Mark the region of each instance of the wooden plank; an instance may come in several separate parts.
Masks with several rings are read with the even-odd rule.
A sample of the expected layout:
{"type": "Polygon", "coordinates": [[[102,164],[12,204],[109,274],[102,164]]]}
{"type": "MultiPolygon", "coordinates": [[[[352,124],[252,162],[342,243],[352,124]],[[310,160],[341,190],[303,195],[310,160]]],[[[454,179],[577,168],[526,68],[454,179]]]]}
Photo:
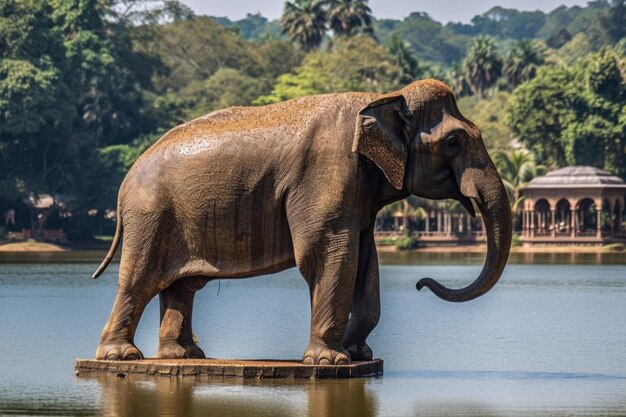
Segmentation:
{"type": "Polygon", "coordinates": [[[132,374],[185,377],[215,377],[291,379],[306,378],[330,378],[334,379],[378,376],[383,374],[383,359],[368,361],[354,362],[348,365],[305,365],[295,360],[240,360],[218,359],[150,359],[123,361],[109,361],[89,359],[76,359],[75,370],[77,376],[85,374],[115,374],[122,378],[132,374]]]}

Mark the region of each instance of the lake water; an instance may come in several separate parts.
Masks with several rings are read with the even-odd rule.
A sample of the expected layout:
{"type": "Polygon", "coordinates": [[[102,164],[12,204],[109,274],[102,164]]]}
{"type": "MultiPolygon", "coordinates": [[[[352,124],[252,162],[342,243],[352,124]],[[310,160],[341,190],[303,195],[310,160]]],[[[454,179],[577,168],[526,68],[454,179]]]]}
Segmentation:
{"type": "MultiPolygon", "coordinates": [[[[464,286],[481,270],[481,254],[454,254],[382,255],[382,261],[400,264],[381,266],[382,318],[369,340],[376,356],[385,359],[385,376],[359,380],[281,381],[201,380],[158,377],[74,377],[74,359],[92,357],[115,296],[118,264],[112,264],[99,280],[89,279],[102,254],[18,256],[3,254],[0,258],[0,415],[17,415],[222,416],[419,416],[423,415],[496,416],[523,415],[584,416],[626,415],[626,255],[514,255],[499,284],[487,295],[469,303],[454,304],[441,301],[427,291],[417,293],[414,284],[422,276],[432,276],[451,286],[464,286]]],[[[196,297],[194,331],[208,357],[299,359],[308,342],[309,306],[307,286],[294,269],[271,276],[209,283],[196,297]]],[[[154,356],[157,347],[158,303],[150,303],[139,326],[136,342],[147,356],[154,356]]]]}

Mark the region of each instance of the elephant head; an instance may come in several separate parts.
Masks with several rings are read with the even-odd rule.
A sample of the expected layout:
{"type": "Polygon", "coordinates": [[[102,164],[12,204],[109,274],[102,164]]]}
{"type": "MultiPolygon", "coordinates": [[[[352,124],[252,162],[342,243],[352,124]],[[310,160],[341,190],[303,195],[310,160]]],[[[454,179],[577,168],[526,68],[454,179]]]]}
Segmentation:
{"type": "Polygon", "coordinates": [[[383,96],[373,101],[360,111],[357,120],[353,150],[367,157],[378,166],[395,189],[404,192],[431,199],[453,198],[459,201],[471,214],[475,215],[471,199],[475,202],[483,217],[488,241],[488,251],[483,269],[473,283],[462,289],[450,289],[430,278],[423,278],[416,284],[417,290],[427,287],[438,296],[446,301],[461,302],[471,300],[489,291],[499,280],[507,260],[510,248],[512,232],[512,221],[508,197],[499,175],[485,148],[479,129],[462,115],[458,109],[452,92],[448,86],[436,80],[422,80],[415,82],[400,90],[383,96]]]}

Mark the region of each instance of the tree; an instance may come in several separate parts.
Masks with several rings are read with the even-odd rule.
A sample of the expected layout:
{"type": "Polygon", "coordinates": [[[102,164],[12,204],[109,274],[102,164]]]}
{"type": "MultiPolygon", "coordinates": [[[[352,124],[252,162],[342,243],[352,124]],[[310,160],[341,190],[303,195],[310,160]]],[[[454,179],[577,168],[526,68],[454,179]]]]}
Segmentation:
{"type": "MultiPolygon", "coordinates": [[[[427,13],[419,12],[413,12],[401,22],[395,28],[388,36],[394,33],[409,44],[414,52],[419,62],[431,62],[446,65],[450,65],[462,60],[468,37],[456,35],[453,31],[434,20],[427,13]]],[[[381,37],[382,41],[386,41],[385,37],[381,37]]]]}
{"type": "Polygon", "coordinates": [[[611,8],[602,14],[599,19],[598,23],[601,30],[605,35],[608,41],[612,44],[616,43],[622,38],[626,37],[626,7],[625,0],[614,0],[611,8]]]}
{"type": "Polygon", "coordinates": [[[359,32],[367,34],[373,35],[371,9],[369,8],[367,0],[330,0],[328,3],[327,18],[330,27],[336,36],[341,37],[349,37],[354,35],[359,32]]]}
{"type": "Polygon", "coordinates": [[[496,50],[496,44],[492,37],[485,36],[478,36],[470,45],[465,59],[463,63],[464,73],[473,92],[481,98],[486,90],[495,84],[502,71],[502,62],[496,50]]]}
{"type": "Polygon", "coordinates": [[[399,87],[398,82],[400,71],[393,58],[385,48],[378,44],[370,37],[359,35],[339,40],[331,52],[315,52],[307,55],[300,66],[296,67],[292,73],[285,74],[279,77],[270,94],[258,98],[254,104],[268,104],[306,95],[325,93],[332,93],[350,91],[363,91],[386,92],[399,87]]]}
{"type": "Polygon", "coordinates": [[[538,67],[544,64],[543,53],[531,40],[519,40],[513,47],[508,54],[504,62],[503,68],[503,72],[511,91],[520,84],[531,79],[535,76],[538,67]]]}
{"type": "Polygon", "coordinates": [[[520,189],[536,176],[541,175],[546,171],[545,167],[536,164],[534,154],[525,149],[512,149],[508,150],[499,150],[494,153],[494,162],[500,174],[510,199],[513,207],[516,208],[520,197],[519,193],[520,189]]]}
{"type": "Polygon", "coordinates": [[[562,133],[566,127],[584,114],[584,105],[577,91],[577,87],[572,85],[573,69],[564,67],[556,66],[554,67],[543,67],[538,70],[536,77],[529,81],[520,85],[514,92],[505,121],[522,143],[535,154],[538,163],[551,167],[558,167],[567,165],[562,133]]]}
{"type": "Polygon", "coordinates": [[[309,52],[319,47],[326,31],[326,17],[325,2],[321,0],[296,0],[292,3],[287,1],[281,19],[281,25],[283,29],[283,33],[287,34],[293,40],[297,40],[301,45],[305,52],[309,52]]]}
{"type": "Polygon", "coordinates": [[[177,93],[187,98],[187,105],[184,111],[184,119],[188,120],[203,115],[212,111],[238,105],[250,105],[254,99],[261,95],[270,91],[271,85],[267,78],[251,77],[235,69],[229,68],[220,68],[209,78],[203,81],[193,81],[177,93]]]}
{"type": "Polygon", "coordinates": [[[50,193],[58,191],[71,179],[66,160],[73,143],[65,143],[65,139],[70,135],[75,113],[71,90],[62,76],[67,67],[62,39],[55,27],[50,5],[34,1],[7,0],[0,3],[0,192],[7,197],[17,199],[46,192],[50,193]]]}
{"type": "Polygon", "coordinates": [[[457,104],[462,114],[472,121],[480,128],[483,140],[487,149],[491,151],[509,149],[515,137],[510,128],[504,123],[506,116],[506,111],[510,106],[511,98],[511,94],[505,91],[498,91],[488,99],[480,99],[476,96],[467,95],[458,99],[457,104]]]}
{"type": "Polygon", "coordinates": [[[388,39],[386,43],[386,47],[389,52],[394,58],[396,64],[401,70],[399,81],[400,84],[407,84],[418,79],[423,70],[419,65],[417,60],[411,50],[409,45],[396,34],[394,32],[388,39]]]}
{"type": "Polygon", "coordinates": [[[590,55],[583,61],[572,67],[541,67],[535,78],[520,85],[515,91],[507,113],[507,123],[524,144],[535,153],[538,163],[558,167],[569,165],[589,165],[602,168],[621,176],[626,176],[626,112],[623,104],[626,97],[626,83],[618,56],[612,49],[604,49],[597,54],[590,55]]]}
{"type": "Polygon", "coordinates": [[[485,35],[497,37],[501,39],[509,38],[513,39],[534,38],[546,21],[546,16],[543,12],[537,11],[530,12],[496,6],[481,15],[475,16],[471,21],[472,25],[454,24],[450,25],[456,32],[472,36],[481,35],[485,35]]]}

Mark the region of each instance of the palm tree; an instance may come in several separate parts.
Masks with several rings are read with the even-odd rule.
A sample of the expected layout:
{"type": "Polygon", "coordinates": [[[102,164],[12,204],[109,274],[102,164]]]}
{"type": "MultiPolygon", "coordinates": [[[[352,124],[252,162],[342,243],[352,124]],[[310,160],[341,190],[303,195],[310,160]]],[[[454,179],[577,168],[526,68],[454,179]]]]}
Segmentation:
{"type": "Polygon", "coordinates": [[[486,90],[495,84],[502,71],[502,62],[496,50],[496,45],[494,39],[488,36],[479,36],[470,44],[467,55],[463,63],[464,74],[473,92],[481,98],[486,90]]]}
{"type": "Polygon", "coordinates": [[[511,90],[520,84],[531,79],[535,76],[537,68],[544,63],[543,53],[531,40],[521,40],[516,43],[507,56],[504,63],[503,73],[511,90]]]}
{"type": "Polygon", "coordinates": [[[284,11],[281,17],[281,22],[282,32],[289,35],[292,40],[298,40],[305,51],[309,52],[319,47],[326,31],[326,13],[325,8],[326,2],[319,0],[296,0],[293,2],[286,2],[284,11]]]}
{"type": "Polygon", "coordinates": [[[393,57],[397,65],[402,70],[398,81],[402,85],[408,84],[418,78],[423,70],[419,65],[417,60],[410,47],[397,33],[393,33],[388,39],[386,43],[386,48],[393,57]]]}
{"type": "Polygon", "coordinates": [[[525,149],[513,149],[509,151],[497,151],[494,155],[494,160],[502,179],[512,204],[512,211],[516,212],[519,205],[522,200],[519,196],[520,189],[537,175],[542,175],[547,170],[544,166],[536,164],[534,154],[525,149]]]}
{"type": "Polygon", "coordinates": [[[384,207],[378,214],[378,218],[385,218],[394,217],[394,222],[395,230],[400,231],[400,224],[399,220],[402,219],[402,228],[407,233],[409,220],[426,219],[427,213],[425,209],[419,205],[418,198],[413,196],[408,197],[408,198],[395,202],[384,207]]]}
{"type": "Polygon", "coordinates": [[[360,31],[367,34],[373,35],[371,9],[369,8],[367,0],[332,0],[328,1],[328,8],[327,15],[329,24],[335,35],[339,37],[348,37],[352,36],[360,31]]]}

